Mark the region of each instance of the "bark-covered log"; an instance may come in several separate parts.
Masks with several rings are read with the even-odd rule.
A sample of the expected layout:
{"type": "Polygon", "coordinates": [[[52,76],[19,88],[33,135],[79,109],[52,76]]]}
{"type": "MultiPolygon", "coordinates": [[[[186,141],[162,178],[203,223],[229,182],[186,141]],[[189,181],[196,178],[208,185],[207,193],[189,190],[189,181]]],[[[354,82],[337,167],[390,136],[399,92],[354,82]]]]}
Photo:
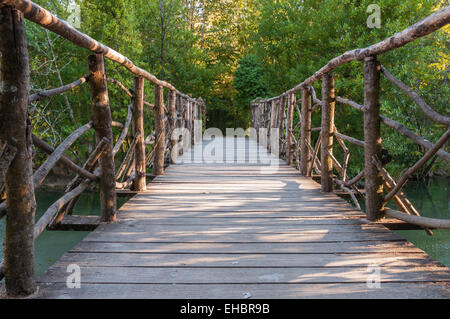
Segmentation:
{"type": "Polygon", "coordinates": [[[164,103],[163,86],[155,86],[155,106],[154,110],[155,114],[155,125],[157,140],[155,146],[155,157],[154,162],[153,173],[158,176],[164,174],[164,167],[165,145],[165,136],[164,113],[164,103]]]}
{"type": "Polygon", "coordinates": [[[26,296],[32,294],[36,291],[36,284],[34,276],[34,250],[33,229],[36,205],[34,194],[34,187],[32,175],[32,126],[28,116],[29,86],[30,80],[27,45],[23,14],[19,11],[15,10],[8,6],[0,7],[0,82],[2,86],[2,91],[0,95],[0,140],[14,146],[17,150],[14,158],[11,162],[6,174],[6,190],[8,194],[5,205],[7,207],[6,226],[4,241],[4,260],[2,272],[6,275],[6,293],[12,297],[26,296]]]}
{"type": "Polygon", "coordinates": [[[115,145],[113,149],[113,155],[115,156],[118,152],[122,146],[125,139],[127,137],[129,128],[131,124],[133,112],[133,108],[131,104],[128,108],[127,118],[125,124],[122,129],[122,132],[115,145]]]}
{"type": "Polygon", "coordinates": [[[71,83],[58,88],[40,91],[36,93],[31,95],[29,99],[29,103],[40,101],[44,99],[49,98],[56,95],[62,94],[71,90],[72,90],[77,87],[80,86],[88,81],[88,76],[86,75],[75,81],[71,83]]]}
{"type": "Polygon", "coordinates": [[[365,140],[364,154],[366,205],[366,215],[369,220],[374,221],[383,217],[383,184],[381,174],[371,160],[375,156],[381,158],[382,144],[380,122],[380,64],[375,57],[370,57],[365,59],[364,70],[364,142],[365,140]]]}
{"type": "MultiPolygon", "coordinates": [[[[170,129],[175,130],[177,126],[177,102],[177,95],[175,91],[171,91],[169,97],[169,117],[170,129]]],[[[178,154],[178,137],[173,134],[169,134],[170,142],[170,147],[169,147],[171,154],[170,153],[170,158],[171,164],[175,164],[177,160],[178,154]]]]}
{"type": "Polygon", "coordinates": [[[301,119],[301,128],[300,149],[300,173],[305,176],[307,175],[310,168],[312,164],[310,160],[311,155],[308,148],[307,143],[311,144],[311,90],[308,88],[301,90],[302,96],[301,119]]]}
{"type": "Polygon", "coordinates": [[[91,180],[86,180],[73,190],[71,192],[67,193],[49,207],[39,220],[34,227],[33,238],[37,239],[39,236],[52,221],[55,216],[60,211],[61,207],[65,206],[69,201],[79,196],[88,188],[91,183],[91,180]]]}
{"type": "Polygon", "coordinates": [[[434,122],[449,126],[450,124],[450,118],[442,115],[434,111],[417,93],[412,90],[406,85],[396,78],[388,71],[381,65],[381,70],[385,77],[393,83],[409,96],[421,109],[425,114],[428,117],[434,122]]]}
{"type": "Polygon", "coordinates": [[[131,190],[140,191],[146,191],[146,167],[145,158],[146,154],[144,138],[145,138],[144,123],[144,106],[143,102],[144,94],[144,78],[140,77],[135,77],[134,81],[133,110],[134,135],[139,137],[136,144],[135,153],[135,177],[133,185],[131,190]]]}
{"type": "MultiPolygon", "coordinates": [[[[425,148],[429,150],[433,148],[434,144],[420,136],[416,134],[406,127],[399,123],[393,120],[382,115],[379,116],[383,124],[396,130],[400,134],[412,140],[416,143],[425,148]]],[[[350,100],[339,97],[337,97],[336,100],[341,103],[351,106],[360,111],[364,111],[364,106],[350,100]]],[[[444,160],[450,164],[450,154],[442,149],[435,154],[440,158],[444,160]]]]}
{"type": "MultiPolygon", "coordinates": [[[[390,127],[394,129],[399,133],[404,136],[409,138],[418,144],[429,150],[433,149],[435,145],[429,141],[418,135],[413,132],[401,124],[393,120],[383,116],[381,116],[381,120],[385,125],[390,127]]],[[[445,161],[450,164],[450,153],[449,153],[442,149],[441,149],[436,152],[437,156],[445,161]]]]}
{"type": "Polygon", "coordinates": [[[112,121],[108,93],[106,76],[104,66],[104,60],[103,55],[97,54],[95,55],[90,55],[88,59],[89,63],[89,83],[91,91],[91,104],[92,120],[96,135],[97,145],[104,138],[109,140],[108,146],[100,158],[101,177],[99,185],[101,206],[101,222],[112,222],[116,220],[116,204],[115,181],[115,167],[112,142],[113,138],[111,123],[112,121]]]}
{"type": "Polygon", "coordinates": [[[55,150],[44,163],[39,168],[34,174],[33,178],[35,189],[41,185],[45,178],[51,170],[61,158],[63,155],[75,141],[85,133],[92,128],[93,124],[91,122],[79,128],[75,131],[58,146],[55,150]]]}
{"type": "Polygon", "coordinates": [[[339,179],[334,178],[333,181],[340,186],[341,189],[349,194],[354,204],[357,208],[361,210],[360,204],[359,203],[353,191],[347,187],[345,185],[345,181],[337,180],[339,179]]]}
{"type": "Polygon", "coordinates": [[[432,229],[450,229],[450,220],[430,218],[425,217],[421,216],[415,216],[406,214],[402,212],[390,209],[385,209],[384,211],[386,215],[402,220],[411,224],[417,225],[422,227],[426,227],[432,229]]]}
{"type": "MultiPolygon", "coordinates": [[[[115,79],[107,77],[107,81],[111,83],[116,85],[123,91],[131,98],[133,98],[133,93],[127,88],[119,81],[115,79]]],[[[151,109],[155,106],[154,105],[144,100],[143,103],[151,109]]]]}
{"type": "MultiPolygon", "coordinates": [[[[416,209],[412,204],[407,198],[403,192],[399,191],[395,196],[394,194],[394,200],[399,208],[405,213],[416,216],[420,216],[419,212],[416,209]]],[[[373,162],[374,164],[383,176],[384,182],[384,186],[388,192],[392,190],[396,185],[395,181],[388,172],[383,166],[381,162],[377,157],[373,157],[373,162]]],[[[432,236],[433,232],[428,228],[424,228],[428,235],[432,236]]]]}
{"type": "MultiPolygon", "coordinates": [[[[63,155],[59,160],[59,162],[66,166],[66,167],[79,175],[92,180],[95,181],[99,178],[90,172],[87,171],[81,167],[76,164],[71,160],[67,157],[63,155]]],[[[46,153],[50,155],[54,153],[55,149],[39,138],[33,134],[32,136],[33,142],[34,145],[46,153]]]]}
{"type": "Polygon", "coordinates": [[[284,123],[285,123],[284,119],[285,115],[286,103],[287,97],[282,97],[280,100],[280,105],[279,105],[277,122],[279,129],[279,136],[280,152],[280,156],[282,153],[282,142],[284,138],[284,123]]]}
{"type": "Polygon", "coordinates": [[[360,171],[355,177],[345,183],[346,188],[347,187],[350,187],[354,185],[362,179],[365,175],[365,170],[360,171]]]}
{"type": "MultiPolygon", "coordinates": [[[[298,92],[303,88],[307,87],[322,77],[323,75],[332,71],[339,66],[354,60],[362,60],[367,57],[379,55],[392,50],[403,46],[419,38],[429,34],[447,25],[450,21],[450,6],[446,6],[446,7],[432,14],[400,32],[396,33],[392,36],[384,40],[365,48],[348,51],[339,56],[332,59],[323,67],[310,77],[290,90],[282,94],[285,95],[298,92]]],[[[264,101],[267,102],[280,98],[280,95],[264,101]]]]}
{"type": "MultiPolygon", "coordinates": [[[[286,160],[288,165],[292,165],[293,163],[294,155],[292,142],[293,134],[293,126],[294,108],[295,108],[294,104],[296,103],[294,94],[290,94],[292,95],[289,95],[288,103],[287,120],[287,126],[286,130],[287,138],[287,149],[286,160]]],[[[257,113],[257,117],[259,118],[259,113],[257,113]]],[[[257,123],[260,119],[256,119],[257,123]]],[[[259,125],[257,129],[258,131],[259,127],[259,125]]],[[[257,110],[259,109],[258,107],[257,110]]]]}
{"type": "Polygon", "coordinates": [[[135,136],[127,152],[125,157],[120,166],[115,177],[118,181],[126,169],[130,164],[131,159],[132,159],[137,142],[137,141],[140,136],[135,136]]]}
{"type": "Polygon", "coordinates": [[[333,190],[332,176],[333,172],[333,166],[330,154],[333,154],[334,126],[335,100],[334,78],[329,74],[325,74],[322,78],[322,114],[321,137],[321,190],[324,192],[332,192],[333,190]]]}
{"type": "Polygon", "coordinates": [[[362,147],[364,147],[365,143],[364,142],[357,139],[343,134],[336,131],[335,130],[334,135],[337,137],[341,139],[349,142],[355,145],[362,147]]]}
{"type": "Polygon", "coordinates": [[[386,202],[392,199],[395,194],[400,190],[411,176],[419,169],[424,165],[425,165],[428,160],[433,157],[440,148],[447,142],[450,137],[450,128],[445,133],[434,146],[434,147],[427,152],[422,158],[411,167],[406,170],[400,178],[396,186],[385,196],[384,201],[386,202]]]}

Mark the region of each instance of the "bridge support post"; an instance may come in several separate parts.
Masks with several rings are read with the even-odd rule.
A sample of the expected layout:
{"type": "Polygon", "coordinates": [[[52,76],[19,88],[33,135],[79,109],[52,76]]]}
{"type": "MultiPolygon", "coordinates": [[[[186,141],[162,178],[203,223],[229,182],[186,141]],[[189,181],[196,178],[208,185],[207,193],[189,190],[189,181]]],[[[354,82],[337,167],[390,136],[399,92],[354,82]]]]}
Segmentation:
{"type": "Polygon", "coordinates": [[[133,105],[133,113],[134,135],[135,137],[139,136],[136,144],[135,151],[135,176],[133,184],[133,190],[138,191],[146,191],[146,161],[145,142],[144,119],[144,77],[135,77],[134,80],[133,105]]]}
{"type": "Polygon", "coordinates": [[[183,145],[180,141],[180,136],[182,136],[182,134],[181,133],[184,127],[184,100],[181,96],[177,96],[177,119],[176,123],[180,133],[177,137],[178,147],[176,156],[178,157],[178,156],[182,154],[183,150],[183,145]]]}
{"type": "Polygon", "coordinates": [[[277,107],[277,101],[275,100],[273,100],[270,105],[269,107],[270,113],[270,126],[268,129],[268,138],[267,143],[268,151],[270,152],[273,150],[271,149],[272,143],[272,133],[271,135],[272,130],[276,128],[277,107]]]}
{"type": "Polygon", "coordinates": [[[197,110],[198,106],[196,102],[192,102],[191,105],[191,131],[192,143],[193,147],[197,142],[196,129],[195,121],[197,120],[197,110]]]}
{"type": "Polygon", "coordinates": [[[333,187],[332,177],[333,171],[332,160],[330,156],[333,152],[334,128],[335,97],[334,79],[331,74],[325,74],[322,78],[322,116],[321,133],[322,131],[321,140],[321,188],[323,192],[333,192],[333,187]]]}
{"type": "Polygon", "coordinates": [[[156,141],[155,146],[154,171],[154,175],[164,175],[165,142],[165,135],[164,112],[164,94],[162,86],[156,85],[155,88],[155,105],[154,109],[155,119],[156,141]]]}
{"type": "Polygon", "coordinates": [[[98,144],[103,138],[107,138],[109,142],[105,150],[102,154],[99,160],[101,171],[100,183],[99,184],[101,208],[101,222],[112,222],[116,220],[116,190],[115,167],[113,151],[113,147],[112,120],[107,87],[107,83],[104,64],[104,57],[100,54],[95,54],[88,57],[89,71],[89,84],[91,92],[91,108],[93,125],[95,130],[96,140],[98,144]]]}
{"type": "Polygon", "coordinates": [[[176,91],[172,90],[170,93],[169,98],[169,121],[171,130],[170,143],[170,149],[171,153],[170,156],[170,160],[171,164],[175,164],[178,156],[178,139],[174,134],[177,127],[177,118],[176,120],[177,112],[177,96],[176,91]]]}
{"type": "Polygon", "coordinates": [[[286,160],[288,165],[292,165],[293,163],[293,157],[294,153],[292,147],[293,139],[292,141],[293,120],[294,110],[295,96],[294,92],[289,95],[288,102],[287,123],[286,131],[287,137],[286,139],[287,143],[286,156],[286,160]]]}
{"type": "Polygon", "coordinates": [[[23,13],[17,10],[5,6],[0,9],[0,35],[1,72],[2,94],[0,94],[0,140],[18,149],[7,170],[5,179],[7,195],[6,203],[7,207],[3,272],[6,278],[6,293],[12,297],[21,297],[33,294],[36,290],[36,284],[34,276],[34,243],[33,232],[36,206],[32,173],[32,126],[28,116],[29,82],[30,78],[29,73],[28,54],[23,13]]]}
{"type": "Polygon", "coordinates": [[[280,100],[280,103],[278,111],[278,119],[277,119],[279,131],[279,142],[278,140],[279,146],[280,156],[281,158],[283,136],[284,136],[285,117],[286,103],[286,96],[283,95],[280,100]]]}
{"type": "Polygon", "coordinates": [[[367,57],[364,62],[364,130],[365,142],[364,153],[365,175],[366,207],[367,218],[372,221],[378,220],[383,217],[383,187],[381,174],[373,162],[373,156],[375,155],[381,158],[382,144],[380,125],[380,64],[375,57],[367,57]]]}
{"type": "Polygon", "coordinates": [[[311,93],[310,88],[303,88],[301,92],[302,96],[301,117],[301,128],[300,149],[300,172],[302,176],[307,176],[310,171],[311,161],[311,157],[310,150],[307,144],[311,145],[311,93]]]}

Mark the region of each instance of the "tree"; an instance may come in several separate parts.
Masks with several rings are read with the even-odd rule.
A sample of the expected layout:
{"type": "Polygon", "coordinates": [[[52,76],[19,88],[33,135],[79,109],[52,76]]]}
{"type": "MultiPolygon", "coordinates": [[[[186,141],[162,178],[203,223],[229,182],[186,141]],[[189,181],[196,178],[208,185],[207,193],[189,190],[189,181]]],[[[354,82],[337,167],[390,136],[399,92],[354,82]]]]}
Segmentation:
{"type": "Polygon", "coordinates": [[[240,126],[247,128],[250,123],[250,102],[254,99],[260,97],[265,97],[266,91],[262,83],[263,73],[263,68],[258,56],[251,54],[253,55],[247,55],[240,59],[239,66],[236,70],[234,76],[234,88],[237,92],[235,99],[235,104],[238,112],[237,116],[239,117],[241,124],[240,126]]]}

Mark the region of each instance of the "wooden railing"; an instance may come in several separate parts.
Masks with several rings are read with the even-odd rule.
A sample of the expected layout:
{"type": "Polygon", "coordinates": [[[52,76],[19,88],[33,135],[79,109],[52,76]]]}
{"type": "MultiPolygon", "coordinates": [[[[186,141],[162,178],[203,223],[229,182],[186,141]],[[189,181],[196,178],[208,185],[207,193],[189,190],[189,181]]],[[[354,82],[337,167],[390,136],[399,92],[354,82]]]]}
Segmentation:
{"type": "Polygon", "coordinates": [[[266,136],[258,136],[260,141],[269,141],[272,129],[279,130],[280,155],[284,157],[289,165],[295,164],[302,175],[311,177],[314,170],[320,177],[322,192],[332,192],[334,184],[349,194],[356,206],[360,208],[357,196],[363,197],[365,201],[365,211],[369,221],[377,221],[387,215],[424,228],[428,234],[432,234],[431,229],[436,228],[450,229],[450,220],[443,220],[420,217],[419,213],[401,190],[410,177],[430,159],[435,155],[450,164],[450,154],[443,149],[450,136],[450,118],[437,113],[413,91],[387,71],[377,60],[377,55],[393,50],[443,27],[450,22],[450,5],[408,28],[380,42],[363,49],[349,51],[333,59],[313,75],[295,87],[276,97],[268,99],[257,99],[251,102],[252,114],[252,127],[266,136]],[[380,80],[381,74],[408,95],[420,108],[427,117],[434,122],[447,126],[447,132],[434,144],[421,137],[399,123],[380,114],[380,80]],[[416,164],[406,170],[397,182],[391,177],[384,167],[391,160],[387,151],[382,148],[381,122],[428,150],[416,164]],[[332,71],[339,66],[354,60],[364,60],[364,106],[352,101],[335,95],[335,86],[332,71]],[[350,106],[364,113],[364,141],[340,133],[334,123],[335,102],[350,106]],[[346,142],[364,148],[364,169],[354,177],[350,179],[347,174],[350,155],[350,150],[346,142]],[[317,108],[321,108],[321,127],[311,129],[311,115],[317,108]],[[333,154],[334,139],[343,150],[344,159],[340,163],[333,154]],[[311,84],[322,79],[322,96],[319,100],[311,84]],[[394,211],[383,206],[393,199],[401,211],[394,211]],[[365,179],[365,192],[360,192],[355,185],[363,178],[365,179]],[[321,132],[314,146],[311,140],[311,131],[321,132]],[[299,117],[298,123],[294,125],[294,113],[295,109],[299,117]],[[296,97],[300,92],[301,98],[296,97]]]}
{"type": "Polygon", "coordinates": [[[183,147],[195,142],[195,123],[207,114],[205,104],[201,98],[195,99],[179,91],[171,84],[160,80],[148,72],[136,66],[126,57],[73,28],[46,10],[30,1],[0,0],[0,53],[2,57],[1,78],[3,90],[0,99],[0,219],[7,215],[4,261],[0,269],[0,281],[5,275],[7,293],[12,296],[29,295],[35,291],[33,251],[35,239],[48,227],[53,227],[62,221],[65,214],[72,214],[80,195],[94,183],[98,185],[101,204],[101,222],[113,222],[116,217],[116,189],[146,190],[146,169],[151,167],[153,176],[164,174],[165,164],[176,161],[176,157],[184,151],[183,147]],[[93,52],[88,58],[89,74],[71,83],[58,88],[43,91],[30,95],[28,56],[24,22],[24,17],[74,43],[93,52]],[[90,88],[92,121],[76,130],[55,149],[33,134],[28,114],[28,105],[68,91],[87,83],[90,88]],[[58,161],[77,175],[67,187],[64,195],[50,207],[35,224],[35,201],[34,190],[42,184],[49,173],[58,161]],[[82,167],[76,164],[64,154],[78,139],[91,129],[95,130],[97,146],[82,167]],[[108,98],[108,83],[116,85],[131,99],[126,120],[124,124],[113,121],[108,98]],[[135,76],[133,89],[128,89],[119,81],[106,77],[104,58],[121,64],[135,76]],[[32,165],[32,144],[50,156],[33,174],[32,165]],[[149,134],[144,131],[144,107],[154,112],[155,130],[149,134]],[[154,84],[155,100],[153,104],[145,100],[144,91],[145,79],[154,84]],[[117,168],[114,159],[118,152],[126,149],[124,143],[128,136],[132,140],[122,163],[117,168]],[[122,128],[121,134],[114,139],[112,126],[122,128]],[[164,88],[168,89],[168,101],[164,104],[164,88]],[[189,136],[189,141],[181,140],[189,136]]]}

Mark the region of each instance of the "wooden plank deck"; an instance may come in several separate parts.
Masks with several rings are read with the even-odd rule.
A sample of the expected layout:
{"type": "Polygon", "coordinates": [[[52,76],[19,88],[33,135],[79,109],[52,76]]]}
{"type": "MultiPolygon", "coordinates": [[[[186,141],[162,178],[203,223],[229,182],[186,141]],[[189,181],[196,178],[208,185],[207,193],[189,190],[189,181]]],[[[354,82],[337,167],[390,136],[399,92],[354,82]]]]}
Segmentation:
{"type": "Polygon", "coordinates": [[[39,280],[41,298],[301,298],[450,298],[450,270],[432,259],[427,254],[380,225],[369,224],[362,213],[334,194],[321,194],[319,185],[311,180],[300,176],[296,170],[266,152],[254,142],[243,139],[224,139],[224,151],[233,150],[238,154],[225,163],[204,163],[199,155],[206,145],[197,145],[181,159],[195,158],[194,162],[175,165],[168,168],[165,175],[156,178],[149,186],[147,191],[136,196],[120,209],[117,223],[101,225],[51,267],[39,280]],[[81,289],[66,288],[67,268],[71,263],[81,266],[81,289]],[[380,267],[381,288],[368,288],[367,281],[371,264],[380,267]],[[256,149],[261,155],[257,163],[239,160],[240,155],[253,156],[256,149]],[[268,174],[268,159],[280,164],[279,169],[268,174]]]}

